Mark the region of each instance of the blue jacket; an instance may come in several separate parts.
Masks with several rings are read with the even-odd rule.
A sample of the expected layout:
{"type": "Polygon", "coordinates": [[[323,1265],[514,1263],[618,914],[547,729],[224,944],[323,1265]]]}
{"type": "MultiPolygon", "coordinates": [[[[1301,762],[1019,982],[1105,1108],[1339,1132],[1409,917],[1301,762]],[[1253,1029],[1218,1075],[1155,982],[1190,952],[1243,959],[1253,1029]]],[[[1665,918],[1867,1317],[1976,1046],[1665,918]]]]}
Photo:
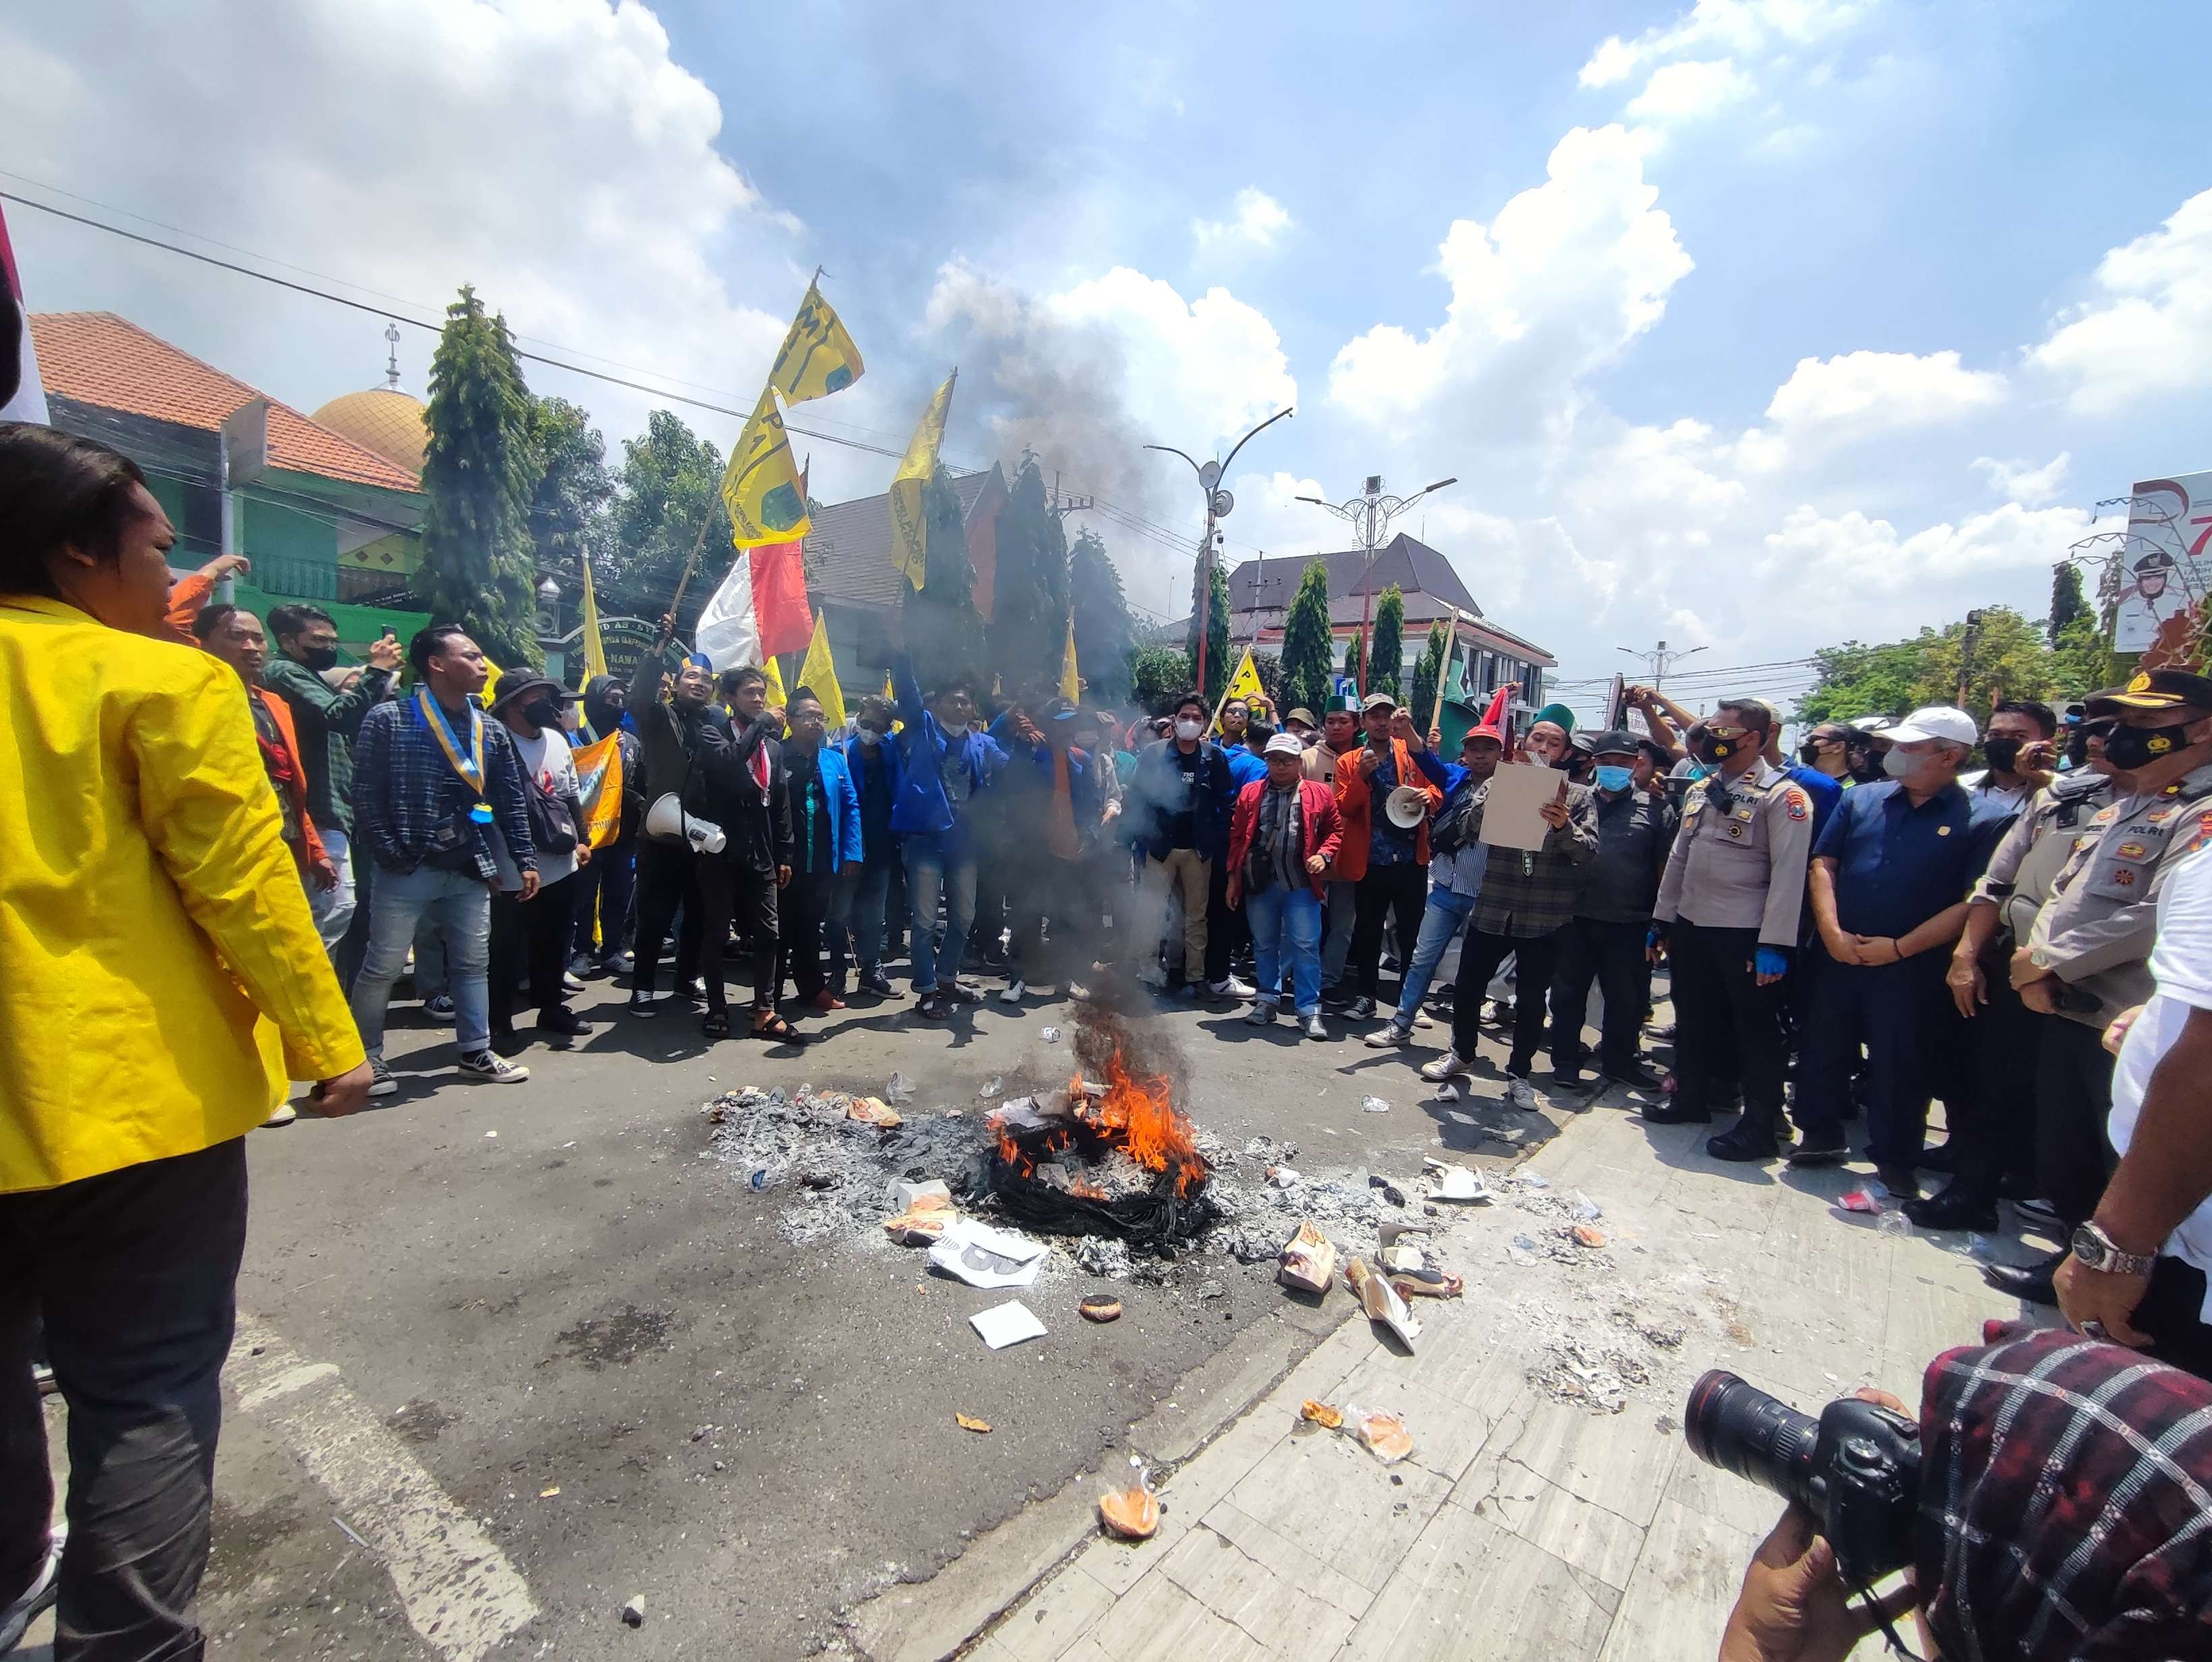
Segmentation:
{"type": "Polygon", "coordinates": [[[948,758],[957,757],[957,765],[966,770],[970,796],[989,788],[994,773],[1009,759],[1005,750],[988,736],[966,732],[949,736],[926,707],[908,655],[901,653],[893,664],[894,689],[903,729],[893,741],[902,751],[901,776],[890,819],[893,831],[902,837],[935,836],[958,832],[962,818],[945,790],[941,772],[948,758]]]}
{"type": "MultiPolygon", "coordinates": [[[[874,749],[887,774],[890,800],[895,823],[905,770],[905,759],[900,734],[890,734],[874,749]]],[[[857,801],[866,748],[856,735],[845,739],[834,746],[843,761],[857,801]]],[[[885,858],[892,853],[896,843],[885,847],[866,849],[866,858],[885,858]]],[[[865,822],[861,841],[865,843],[865,822]]]]}
{"type": "MultiPolygon", "coordinates": [[[[1182,789],[1180,768],[1169,754],[1177,743],[1173,738],[1153,741],[1140,753],[1137,770],[1126,795],[1122,818],[1129,824],[1128,838],[1148,858],[1163,858],[1170,849],[1170,824],[1182,789]]],[[[1196,752],[1200,765],[1194,789],[1194,849],[1201,858],[1216,861],[1226,858],[1232,809],[1237,793],[1224,753],[1219,747],[1200,742],[1196,752]]]]}
{"type": "MultiPolygon", "coordinates": [[[[830,840],[831,872],[838,871],[847,863],[863,860],[863,842],[858,793],[844,758],[837,747],[825,743],[817,752],[817,762],[828,811],[828,825],[816,827],[817,835],[826,829],[830,840]]],[[[807,833],[805,819],[806,807],[798,791],[793,793],[791,806],[793,854],[802,849],[807,833]]]]}
{"type": "Polygon", "coordinates": [[[1224,753],[1228,762],[1232,781],[1240,790],[1244,784],[1267,778],[1267,765],[1262,757],[1255,754],[1246,746],[1240,745],[1232,748],[1223,746],[1224,753]]]}

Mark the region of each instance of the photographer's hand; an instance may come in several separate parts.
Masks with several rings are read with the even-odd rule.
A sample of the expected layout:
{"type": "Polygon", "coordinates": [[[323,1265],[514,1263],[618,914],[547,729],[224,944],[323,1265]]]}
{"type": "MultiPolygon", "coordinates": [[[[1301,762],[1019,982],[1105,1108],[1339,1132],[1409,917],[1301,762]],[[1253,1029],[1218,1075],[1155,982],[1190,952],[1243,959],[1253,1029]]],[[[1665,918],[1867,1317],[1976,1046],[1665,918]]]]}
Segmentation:
{"type": "MultiPolygon", "coordinates": [[[[1870,1612],[1850,1604],[1829,1543],[1815,1533],[1813,1516],[1794,1503],[1786,1509],[1747,1567],[1741,1592],[1726,1625],[1718,1654],[1721,1662],[1840,1662],[1876,1625],[1870,1612]]],[[[1917,1604],[1917,1591],[1907,1584],[1882,1597],[1881,1604],[1893,1622],[1917,1604]]]]}

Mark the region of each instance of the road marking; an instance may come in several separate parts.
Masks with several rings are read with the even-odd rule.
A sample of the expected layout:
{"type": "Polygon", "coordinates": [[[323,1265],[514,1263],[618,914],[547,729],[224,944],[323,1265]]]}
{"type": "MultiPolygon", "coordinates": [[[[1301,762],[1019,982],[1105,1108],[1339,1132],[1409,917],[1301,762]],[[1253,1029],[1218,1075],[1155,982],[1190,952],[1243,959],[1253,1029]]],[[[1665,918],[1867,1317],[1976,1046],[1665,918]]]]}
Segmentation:
{"type": "Polygon", "coordinates": [[[242,1313],[226,1373],[243,1410],[274,1423],[311,1474],[385,1562],[416,1631],[451,1662],[477,1662],[538,1612],[526,1582],[477,1523],[455,1506],[421,1465],[343,1382],[335,1364],[307,1362],[272,1330],[242,1313]]]}

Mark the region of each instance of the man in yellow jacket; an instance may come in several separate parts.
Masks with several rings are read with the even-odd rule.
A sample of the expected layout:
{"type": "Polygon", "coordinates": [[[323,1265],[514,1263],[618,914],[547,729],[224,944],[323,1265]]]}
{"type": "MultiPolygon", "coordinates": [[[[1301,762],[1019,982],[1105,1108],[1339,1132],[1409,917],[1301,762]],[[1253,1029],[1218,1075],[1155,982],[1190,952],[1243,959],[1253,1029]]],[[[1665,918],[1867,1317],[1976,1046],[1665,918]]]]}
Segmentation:
{"type": "Polygon", "coordinates": [[[289,1079],[316,1080],[323,1113],[351,1112],[370,1082],[362,1047],[317,934],[234,674],[220,661],[166,639],[162,624],[173,530],[134,464],[103,446],[39,426],[0,423],[0,1653],[44,1604],[58,1602],[57,1659],[197,1658],[204,1646],[191,1610],[209,1548],[212,1470],[247,1212],[243,1137],[286,1095],[289,1079]],[[69,1543],[58,1555],[48,1533],[52,1497],[30,1351],[40,1325],[70,1419],[69,1543]]]}

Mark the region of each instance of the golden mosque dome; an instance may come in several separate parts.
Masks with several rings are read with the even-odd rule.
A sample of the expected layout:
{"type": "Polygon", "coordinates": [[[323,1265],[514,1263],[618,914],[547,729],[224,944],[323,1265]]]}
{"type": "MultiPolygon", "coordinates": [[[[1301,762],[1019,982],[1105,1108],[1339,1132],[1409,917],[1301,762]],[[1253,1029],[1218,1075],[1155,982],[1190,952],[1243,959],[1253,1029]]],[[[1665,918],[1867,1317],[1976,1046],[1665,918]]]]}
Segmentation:
{"type": "Polygon", "coordinates": [[[311,419],[419,477],[422,471],[428,435],[424,405],[411,395],[392,386],[352,393],[333,399],[313,412],[311,419]]]}

